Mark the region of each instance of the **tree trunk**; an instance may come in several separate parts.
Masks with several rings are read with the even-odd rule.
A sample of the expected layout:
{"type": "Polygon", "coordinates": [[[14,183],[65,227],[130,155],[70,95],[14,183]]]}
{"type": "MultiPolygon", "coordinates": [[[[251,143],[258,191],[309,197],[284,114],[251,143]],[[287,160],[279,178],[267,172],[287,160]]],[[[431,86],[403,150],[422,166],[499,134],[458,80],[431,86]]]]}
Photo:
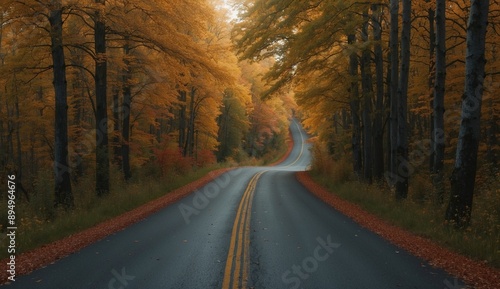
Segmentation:
{"type": "Polygon", "coordinates": [[[120,137],[121,133],[120,122],[121,122],[120,115],[120,110],[121,112],[119,101],[119,87],[113,84],[112,91],[112,96],[113,102],[112,106],[113,118],[113,139],[112,143],[113,149],[113,158],[115,163],[121,168],[121,144],[120,137]]]}
{"type": "MultiPolygon", "coordinates": [[[[350,97],[350,105],[352,121],[352,146],[353,168],[355,175],[359,178],[362,172],[362,164],[361,139],[361,132],[359,112],[359,96],[358,73],[358,68],[359,64],[358,60],[358,56],[356,52],[352,52],[350,56],[350,74],[351,78],[350,97]]],[[[356,41],[356,36],[353,34],[348,34],[348,45],[354,45],[356,41]]]]}
{"type": "Polygon", "coordinates": [[[382,11],[379,5],[377,4],[372,5],[372,20],[374,39],[375,43],[374,46],[376,73],[376,112],[374,122],[373,155],[374,156],[373,163],[373,168],[374,178],[378,181],[382,180],[384,169],[384,125],[383,121],[384,113],[384,73],[383,52],[381,42],[382,33],[381,20],[382,11]]]}
{"type": "Polygon", "coordinates": [[[53,63],[53,75],[54,79],[53,83],[55,94],[55,134],[54,157],[55,183],[55,193],[54,206],[61,206],[66,209],[71,209],[74,205],[70,177],[70,172],[68,164],[68,138],[67,115],[68,106],[67,103],[67,89],[66,70],[64,53],[62,40],[63,35],[62,23],[62,5],[60,0],[53,0],[49,17],[51,36],[51,52],[53,63]]]}
{"type": "Polygon", "coordinates": [[[407,197],[408,189],[408,180],[412,170],[408,160],[408,139],[407,132],[408,128],[407,121],[407,98],[410,58],[410,43],[411,21],[411,0],[403,0],[403,13],[402,15],[403,23],[401,35],[401,64],[398,91],[398,124],[397,147],[397,156],[398,166],[397,170],[396,197],[398,199],[403,199],[407,197]]]}
{"type": "MultiPolygon", "coordinates": [[[[435,10],[431,8],[428,9],[429,33],[429,74],[428,83],[430,94],[430,107],[431,111],[430,120],[430,136],[431,144],[435,143],[434,142],[434,112],[433,114],[434,106],[433,102],[434,96],[434,85],[436,76],[435,75],[435,50],[436,46],[435,21],[435,10]]],[[[433,144],[430,148],[429,163],[429,169],[432,175],[434,168],[434,157],[435,153],[433,144]]],[[[431,0],[426,0],[427,4],[431,0]]]]}
{"type": "MultiPolygon", "coordinates": [[[[386,151],[385,160],[385,175],[389,184],[392,186],[394,184],[390,182],[391,180],[387,177],[391,174],[392,166],[392,159],[391,144],[392,140],[391,135],[391,108],[392,104],[391,97],[391,92],[392,82],[391,84],[392,68],[391,70],[392,65],[390,61],[388,61],[387,64],[386,80],[385,87],[386,88],[385,93],[385,103],[384,108],[385,106],[384,121],[384,128],[386,128],[385,140],[386,148],[385,153],[386,151]]],[[[392,59],[390,50],[389,50],[386,57],[388,60],[392,59]]]]}
{"type": "Polygon", "coordinates": [[[446,4],[446,0],[436,0],[436,44],[437,48],[436,59],[436,75],[434,91],[433,110],[433,144],[434,158],[433,171],[434,177],[433,181],[436,192],[438,204],[443,202],[444,188],[443,180],[444,176],[443,168],[445,148],[444,129],[444,114],[445,110],[444,105],[445,83],[446,75],[446,48],[445,43],[446,39],[445,35],[446,29],[445,16],[446,4]]]}
{"type": "Polygon", "coordinates": [[[390,176],[386,176],[389,183],[392,187],[396,184],[397,168],[397,146],[398,124],[398,97],[399,65],[399,0],[390,0],[390,7],[391,20],[390,29],[390,50],[391,58],[390,63],[391,67],[390,96],[390,141],[390,153],[391,157],[390,170],[390,176]]]}
{"type": "MultiPolygon", "coordinates": [[[[364,103],[363,106],[363,159],[363,178],[368,183],[372,183],[372,170],[373,166],[372,159],[372,117],[371,119],[372,109],[373,87],[371,65],[371,51],[369,47],[367,47],[363,50],[360,65],[362,77],[362,87],[364,103]]],[[[369,20],[368,11],[363,12],[364,24],[362,30],[362,39],[366,44],[368,41],[368,32],[369,20]]]]}
{"type": "Polygon", "coordinates": [[[123,105],[122,110],[123,110],[122,139],[122,145],[121,149],[122,157],[122,168],[125,181],[131,179],[130,158],[130,127],[131,105],[131,67],[129,57],[130,52],[130,48],[128,43],[128,39],[126,37],[124,48],[124,61],[125,67],[123,73],[123,105]]]}
{"type": "Polygon", "coordinates": [[[196,88],[193,87],[191,88],[190,99],[189,118],[187,128],[187,135],[186,142],[184,148],[184,157],[188,156],[192,157],[193,156],[194,146],[195,116],[195,100],[196,88]]]}
{"type": "Polygon", "coordinates": [[[107,66],[106,43],[106,30],[103,13],[105,0],[96,0],[97,8],[95,11],[94,19],[95,57],[95,83],[96,105],[96,193],[100,196],[109,193],[109,159],[108,136],[107,95],[107,66]]]}
{"type": "Polygon", "coordinates": [[[466,69],[465,86],[462,102],[462,106],[461,123],[459,133],[455,163],[453,172],[451,178],[451,195],[446,214],[446,220],[453,222],[457,228],[462,228],[466,227],[470,224],[477,165],[477,156],[480,137],[480,122],[483,88],[485,69],[485,41],[489,7],[489,0],[472,0],[471,5],[467,31],[466,69]]]}
{"type": "Polygon", "coordinates": [[[181,104],[180,103],[179,116],[179,134],[178,145],[181,150],[183,150],[186,139],[186,108],[187,92],[183,90],[179,92],[179,100],[181,104]]]}

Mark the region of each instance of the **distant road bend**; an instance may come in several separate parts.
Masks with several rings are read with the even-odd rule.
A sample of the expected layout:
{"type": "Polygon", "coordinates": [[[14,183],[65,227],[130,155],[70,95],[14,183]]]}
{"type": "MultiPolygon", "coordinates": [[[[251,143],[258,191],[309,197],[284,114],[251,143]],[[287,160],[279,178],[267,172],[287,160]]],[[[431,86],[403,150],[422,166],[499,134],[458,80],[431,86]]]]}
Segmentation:
{"type": "Polygon", "coordinates": [[[30,289],[40,288],[53,289],[103,288],[118,289],[154,289],[257,288],[278,289],[282,288],[329,289],[333,288],[388,289],[392,288],[459,289],[457,280],[365,229],[310,194],[294,177],[294,172],[306,170],[311,158],[305,133],[298,122],[293,120],[291,129],[295,144],[288,158],[276,167],[243,167],[226,173],[187,197],[136,223],[46,267],[17,278],[15,282],[0,287],[30,289]]]}

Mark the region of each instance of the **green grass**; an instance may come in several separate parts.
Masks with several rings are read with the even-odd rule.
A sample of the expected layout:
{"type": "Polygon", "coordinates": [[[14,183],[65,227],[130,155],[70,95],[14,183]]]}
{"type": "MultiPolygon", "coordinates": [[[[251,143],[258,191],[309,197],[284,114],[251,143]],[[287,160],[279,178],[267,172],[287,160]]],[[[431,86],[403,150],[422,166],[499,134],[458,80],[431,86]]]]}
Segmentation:
{"type": "Polygon", "coordinates": [[[472,223],[466,230],[457,230],[444,222],[445,204],[438,205],[427,199],[422,199],[421,195],[428,195],[432,190],[429,183],[417,176],[414,177],[410,187],[409,197],[404,201],[396,201],[388,188],[376,185],[369,185],[355,181],[331,177],[332,172],[351,169],[342,165],[340,169],[331,169],[329,173],[316,171],[311,173],[314,180],[343,199],[359,205],[363,209],[392,224],[432,240],[437,243],[454,251],[480,261],[487,261],[491,266],[500,268],[500,196],[497,184],[492,181],[490,186],[484,185],[480,193],[475,196],[472,223]]]}
{"type": "MultiPolygon", "coordinates": [[[[196,169],[186,174],[161,177],[156,172],[147,172],[148,175],[138,175],[127,183],[123,182],[118,172],[112,172],[111,193],[103,197],[96,197],[93,188],[93,181],[92,177],[80,180],[79,185],[73,186],[73,192],[75,199],[75,209],[69,212],[54,209],[52,205],[53,195],[53,187],[50,181],[50,175],[43,175],[39,177],[39,182],[35,184],[36,192],[29,203],[19,201],[16,208],[17,235],[16,242],[16,253],[18,254],[63,238],[91,227],[104,221],[122,214],[160,197],[180,187],[204,176],[211,171],[225,166],[219,164],[203,168],[196,169]]],[[[6,238],[5,233],[0,235],[0,259],[7,257],[6,238]]],[[[0,216],[4,220],[8,220],[6,216],[0,216]]],[[[6,224],[0,225],[5,228],[6,224]]]]}

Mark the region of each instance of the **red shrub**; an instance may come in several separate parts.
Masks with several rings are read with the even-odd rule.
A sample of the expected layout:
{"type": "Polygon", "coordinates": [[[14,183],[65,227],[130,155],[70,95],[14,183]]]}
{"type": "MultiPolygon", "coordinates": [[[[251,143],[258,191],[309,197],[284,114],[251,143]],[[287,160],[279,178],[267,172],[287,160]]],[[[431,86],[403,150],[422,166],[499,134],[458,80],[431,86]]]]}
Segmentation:
{"type": "Polygon", "coordinates": [[[216,157],[212,151],[207,149],[203,149],[197,152],[197,165],[201,167],[208,165],[210,165],[216,163],[216,157]]]}
{"type": "Polygon", "coordinates": [[[167,148],[162,150],[156,150],[155,153],[156,159],[163,175],[174,173],[179,174],[184,174],[188,172],[192,167],[194,163],[192,157],[184,157],[180,149],[176,148],[167,148]]]}

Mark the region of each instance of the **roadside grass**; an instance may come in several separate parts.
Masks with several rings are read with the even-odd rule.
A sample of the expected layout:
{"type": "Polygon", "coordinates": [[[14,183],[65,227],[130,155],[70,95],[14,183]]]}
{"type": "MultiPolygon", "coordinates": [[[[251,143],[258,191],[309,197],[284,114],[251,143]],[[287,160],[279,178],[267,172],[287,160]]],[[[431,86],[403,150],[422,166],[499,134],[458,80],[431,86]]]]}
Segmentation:
{"type": "Polygon", "coordinates": [[[500,184],[498,184],[498,176],[493,176],[481,179],[477,186],[474,201],[471,226],[464,230],[457,230],[444,221],[445,211],[449,196],[445,196],[444,204],[438,204],[433,197],[433,187],[428,178],[423,173],[412,176],[410,182],[409,197],[404,201],[395,201],[394,195],[387,186],[379,184],[369,185],[353,179],[351,164],[344,158],[336,161],[331,159],[327,161],[316,154],[313,169],[310,173],[315,181],[343,199],[356,204],[365,210],[375,215],[389,223],[431,240],[458,253],[468,256],[473,259],[486,262],[495,268],[500,268],[500,184]]]}
{"type": "MultiPolygon", "coordinates": [[[[75,200],[75,206],[74,210],[67,212],[63,210],[53,209],[53,183],[49,172],[38,177],[39,181],[35,184],[36,192],[29,203],[25,202],[18,202],[16,208],[17,235],[16,242],[16,254],[18,254],[63,238],[91,227],[99,223],[122,214],[170,192],[202,177],[211,171],[225,167],[225,164],[214,164],[206,167],[194,169],[184,174],[171,174],[163,176],[155,172],[156,168],[145,168],[145,172],[138,174],[127,182],[123,181],[119,172],[112,170],[111,183],[111,191],[107,196],[97,197],[94,192],[94,180],[92,175],[79,180],[78,184],[73,186],[73,192],[75,200]]],[[[7,245],[6,234],[2,232],[0,239],[0,259],[7,257],[7,245]]],[[[1,220],[7,220],[6,216],[1,220]]],[[[0,225],[5,228],[6,224],[0,225]]]]}

